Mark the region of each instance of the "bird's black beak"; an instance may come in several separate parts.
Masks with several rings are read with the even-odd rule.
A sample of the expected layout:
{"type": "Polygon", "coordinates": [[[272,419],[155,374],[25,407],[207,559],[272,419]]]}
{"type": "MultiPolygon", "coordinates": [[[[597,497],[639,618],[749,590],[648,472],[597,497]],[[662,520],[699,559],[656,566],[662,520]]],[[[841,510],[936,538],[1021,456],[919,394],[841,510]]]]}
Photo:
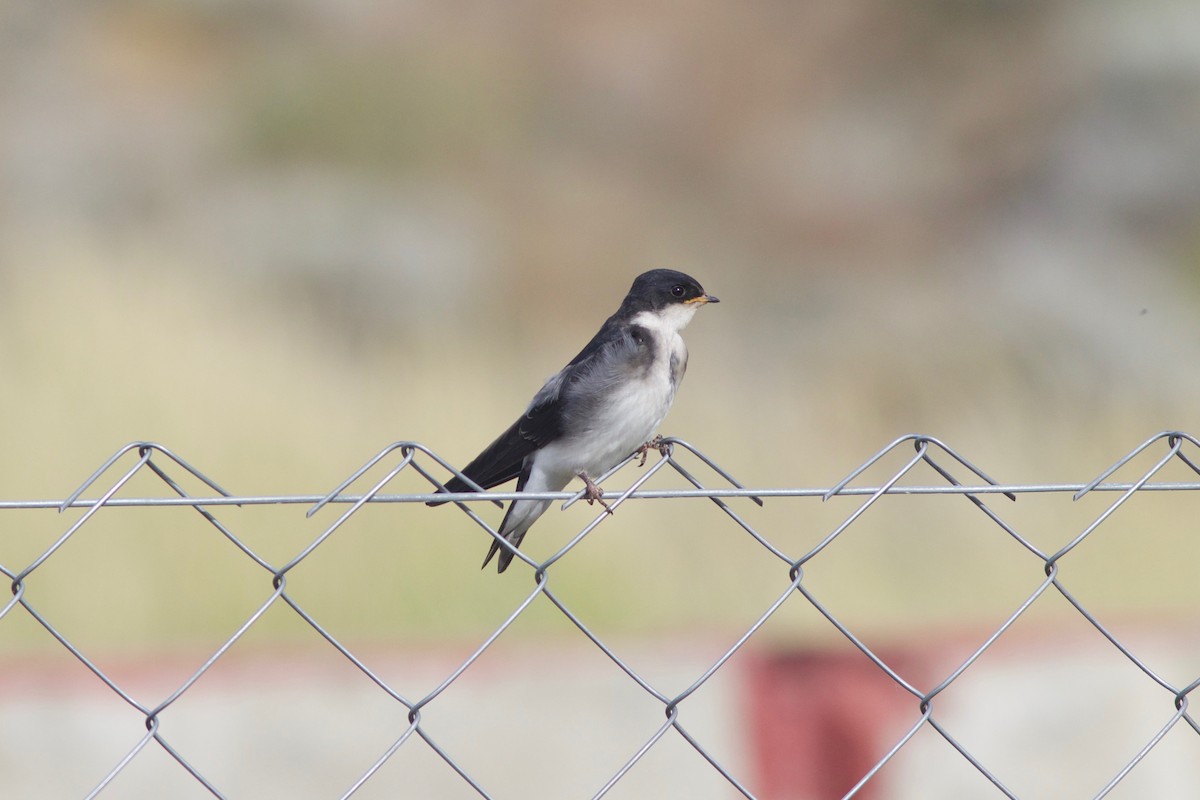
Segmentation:
{"type": "Polygon", "coordinates": [[[708,294],[704,294],[685,301],[688,304],[704,305],[710,303],[716,303],[720,302],[718,297],[708,294]]]}
{"type": "Polygon", "coordinates": [[[720,302],[719,298],[710,294],[706,294],[702,297],[705,303],[718,303],[720,302]]]}

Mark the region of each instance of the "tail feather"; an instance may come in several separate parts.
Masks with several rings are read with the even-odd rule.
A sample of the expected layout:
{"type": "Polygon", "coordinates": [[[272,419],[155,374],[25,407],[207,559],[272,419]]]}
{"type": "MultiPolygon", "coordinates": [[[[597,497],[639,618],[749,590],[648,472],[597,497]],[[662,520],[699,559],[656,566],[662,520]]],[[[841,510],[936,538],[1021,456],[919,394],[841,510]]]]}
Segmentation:
{"type": "MultiPolygon", "coordinates": [[[[514,553],[506,548],[502,547],[497,539],[493,539],[487,554],[480,568],[485,569],[492,559],[499,551],[498,566],[497,573],[503,573],[514,558],[514,553]]],[[[523,537],[518,537],[509,540],[516,548],[523,537]]]]}
{"type": "MultiPolygon", "coordinates": [[[[516,500],[509,503],[500,525],[496,530],[514,548],[519,547],[527,531],[551,504],[550,501],[516,500]]],[[[513,560],[515,553],[510,549],[502,546],[494,537],[480,569],[485,568],[498,555],[498,573],[503,573],[513,560]]],[[[526,464],[517,478],[516,492],[525,490],[531,478],[532,464],[526,464]]],[[[456,476],[444,485],[449,492],[473,490],[456,476]]],[[[531,490],[544,491],[551,488],[560,490],[561,486],[553,487],[545,485],[545,478],[539,477],[533,480],[534,485],[531,490]]],[[[428,501],[427,505],[438,505],[453,501],[452,497],[443,500],[428,501]]],[[[481,481],[481,485],[486,489],[495,485],[481,481]]],[[[469,467],[465,474],[470,474],[469,467]]]]}
{"type": "MultiPolygon", "coordinates": [[[[483,562],[481,565],[481,570],[485,569],[500,548],[499,540],[493,539],[491,545],[483,562]]],[[[499,571],[503,572],[503,567],[501,567],[499,571]]]]}
{"type": "MultiPolygon", "coordinates": [[[[512,501],[509,505],[498,529],[499,534],[516,548],[520,545],[529,526],[539,514],[533,515],[533,519],[516,523],[513,530],[506,530],[518,505],[518,501],[512,501]]],[[[502,547],[498,539],[493,538],[491,545],[480,569],[486,568],[491,559],[499,552],[498,565],[498,573],[503,573],[512,561],[514,553],[507,548],[502,547]]],[[[524,477],[518,485],[518,492],[524,483],[524,477]]]]}

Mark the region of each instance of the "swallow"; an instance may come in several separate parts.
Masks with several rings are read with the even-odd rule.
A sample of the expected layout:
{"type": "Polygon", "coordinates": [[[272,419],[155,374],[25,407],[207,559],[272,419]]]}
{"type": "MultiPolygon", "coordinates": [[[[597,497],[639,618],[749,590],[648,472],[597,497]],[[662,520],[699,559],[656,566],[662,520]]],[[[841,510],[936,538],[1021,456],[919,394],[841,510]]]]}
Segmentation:
{"type": "MultiPolygon", "coordinates": [[[[560,492],[574,477],[583,480],[587,502],[597,501],[612,513],[603,499],[603,490],[592,481],[629,456],[656,444],[651,439],[671,407],[688,364],[688,350],[680,334],[702,305],[720,302],[689,275],[674,270],[658,269],[638,275],[616,312],[605,321],[598,332],[568,364],[548,379],[534,396],[523,414],[461,471],[463,475],[485,490],[516,479],[516,492],[560,492]]],[[[508,507],[497,532],[515,548],[553,501],[515,499],[508,507]]],[[[515,554],[494,539],[481,567],[485,567],[499,551],[498,572],[504,572],[515,554]]],[[[475,490],[457,476],[444,485],[449,493],[475,490]]],[[[436,506],[449,500],[428,503],[436,506]]]]}

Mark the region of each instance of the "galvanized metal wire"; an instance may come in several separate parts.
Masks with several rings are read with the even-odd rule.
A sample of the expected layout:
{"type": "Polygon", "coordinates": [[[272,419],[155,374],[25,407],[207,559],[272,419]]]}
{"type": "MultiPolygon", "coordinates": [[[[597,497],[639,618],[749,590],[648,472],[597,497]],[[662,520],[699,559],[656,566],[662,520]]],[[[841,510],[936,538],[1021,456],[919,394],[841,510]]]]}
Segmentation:
{"type": "MultiPolygon", "coordinates": [[[[159,747],[199,786],[215,797],[229,797],[213,779],[188,760],[188,752],[163,730],[171,710],[270,609],[286,607],[380,690],[380,701],[398,705],[407,722],[339,796],[347,799],[369,784],[384,765],[405,747],[428,747],[480,797],[492,797],[488,787],[468,770],[461,753],[442,744],[424,723],[426,714],[539,597],[548,601],[580,632],[580,646],[596,647],[621,674],[662,709],[663,721],[590,796],[602,799],[667,736],[677,736],[697,752],[733,793],[755,798],[749,776],[734,773],[688,725],[688,701],[747,645],[786,602],[807,602],[864,658],[911,698],[915,720],[843,796],[853,799],[923,730],[933,730],[992,786],[995,796],[1018,798],[1004,777],[966,746],[937,712],[939,697],[975,665],[1041,597],[1055,592],[1067,601],[1099,636],[1160,691],[1167,714],[1160,727],[1121,762],[1109,765],[1110,779],[1091,797],[1106,798],[1175,728],[1200,730],[1188,703],[1200,677],[1183,684],[1169,681],[1070,592],[1061,577],[1060,564],[1140,492],[1200,492],[1200,441],[1185,432],[1167,431],[1148,438],[1093,478],[1082,483],[1002,484],[943,442],[927,435],[905,435],[886,445],[830,488],[747,488],[715,460],[685,440],[667,439],[659,458],[651,460],[622,491],[609,490],[608,501],[614,512],[629,501],[677,502],[684,498],[709,500],[728,521],[778,561],[779,589],[757,618],[681,691],[667,690],[639,670],[580,616],[550,579],[558,563],[609,517],[601,511],[552,555],[538,562],[521,550],[514,555],[532,570],[533,585],[507,616],[425,695],[408,696],[392,685],[289,593],[289,576],[368,504],[418,504],[440,497],[435,493],[456,469],[424,443],[404,441],[388,445],[325,495],[237,496],[166,447],[150,442],[134,442],[118,450],[63,499],[0,499],[0,512],[79,509],[82,513],[28,563],[0,563],[12,596],[0,605],[0,654],[5,635],[5,622],[24,614],[41,626],[102,685],[135,711],[145,731],[84,796],[98,797],[149,748],[159,747]],[[104,508],[189,507],[260,570],[270,594],[172,690],[150,700],[137,697],[100,666],[31,599],[30,592],[48,563],[104,508]],[[963,659],[931,685],[916,685],[826,605],[806,579],[806,569],[885,496],[900,495],[962,496],[1026,554],[1041,576],[1039,584],[963,659]],[[338,509],[337,518],[285,561],[271,561],[254,550],[246,533],[235,534],[220,517],[230,506],[308,506],[309,517],[326,507],[338,509]],[[805,552],[789,552],[770,531],[756,529],[739,510],[739,503],[792,498],[835,498],[861,498],[852,512],[805,552]],[[1102,512],[1055,551],[1042,549],[1009,522],[999,504],[1023,494],[1069,493],[1076,500],[1096,492],[1113,496],[1102,512]],[[137,475],[153,475],[169,493],[165,496],[127,496],[121,492],[137,475]],[[872,486],[854,485],[864,473],[898,454],[906,454],[887,480],[872,486]],[[400,474],[416,475],[430,487],[425,492],[386,493],[400,474]],[[1198,480],[1167,482],[1156,479],[1169,464],[1183,464],[1198,480]],[[1109,480],[1145,453],[1156,458],[1131,480],[1109,480]],[[668,470],[683,478],[691,489],[655,489],[655,477],[668,470]],[[943,481],[925,486],[902,483],[921,464],[943,481]],[[204,490],[198,493],[183,487],[198,484],[204,490]]],[[[475,511],[476,504],[513,499],[513,491],[456,494],[454,503],[477,526],[509,547],[475,511]]],[[[565,509],[580,500],[583,492],[555,492],[532,496],[562,501],[565,509]]],[[[600,480],[607,481],[634,460],[632,456],[600,480]]]]}

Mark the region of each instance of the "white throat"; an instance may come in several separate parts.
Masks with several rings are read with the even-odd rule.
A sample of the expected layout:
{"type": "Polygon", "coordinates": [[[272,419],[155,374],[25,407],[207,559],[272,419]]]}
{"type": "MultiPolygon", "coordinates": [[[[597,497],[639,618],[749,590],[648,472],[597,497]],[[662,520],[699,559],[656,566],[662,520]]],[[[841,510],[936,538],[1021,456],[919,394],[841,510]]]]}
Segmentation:
{"type": "Polygon", "coordinates": [[[686,327],[695,314],[700,304],[696,303],[674,303],[656,311],[641,311],[633,317],[631,322],[652,329],[657,330],[670,334],[676,334],[686,327]]]}

